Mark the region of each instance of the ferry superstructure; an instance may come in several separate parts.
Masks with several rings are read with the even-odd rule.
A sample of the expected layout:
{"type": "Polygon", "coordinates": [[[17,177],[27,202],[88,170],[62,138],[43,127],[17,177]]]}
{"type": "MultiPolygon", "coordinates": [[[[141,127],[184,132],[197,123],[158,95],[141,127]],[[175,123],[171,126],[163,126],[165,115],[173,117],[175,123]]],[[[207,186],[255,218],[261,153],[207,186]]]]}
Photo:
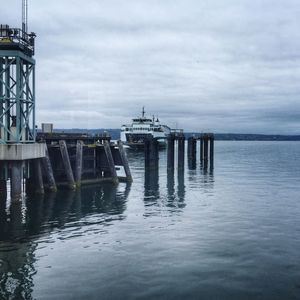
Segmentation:
{"type": "Polygon", "coordinates": [[[120,138],[122,142],[126,145],[133,147],[143,147],[145,139],[151,137],[156,138],[161,146],[165,146],[167,137],[170,133],[171,129],[166,125],[161,124],[158,118],[149,118],[145,117],[145,111],[143,106],[142,116],[132,119],[132,123],[129,125],[121,125],[121,131],[120,138]]]}

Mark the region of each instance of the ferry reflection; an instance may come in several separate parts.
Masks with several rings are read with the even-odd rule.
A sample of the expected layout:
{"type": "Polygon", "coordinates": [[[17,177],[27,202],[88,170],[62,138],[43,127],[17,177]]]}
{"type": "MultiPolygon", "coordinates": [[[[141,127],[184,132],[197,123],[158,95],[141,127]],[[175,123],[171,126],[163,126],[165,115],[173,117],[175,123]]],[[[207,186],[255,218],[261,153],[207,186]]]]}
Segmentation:
{"type": "Polygon", "coordinates": [[[90,224],[84,218],[87,216],[94,215],[93,222],[98,222],[104,224],[116,219],[121,220],[125,218],[123,213],[126,209],[126,201],[130,192],[130,185],[121,184],[118,186],[108,184],[102,186],[92,187],[94,186],[84,187],[77,192],[63,191],[53,194],[49,194],[28,198],[25,203],[11,203],[8,208],[5,201],[0,202],[0,299],[32,299],[31,295],[34,284],[33,277],[36,272],[34,268],[34,263],[36,262],[35,253],[38,244],[36,239],[50,233],[53,229],[65,226],[69,222],[68,226],[78,226],[78,221],[82,227],[90,224]]]}

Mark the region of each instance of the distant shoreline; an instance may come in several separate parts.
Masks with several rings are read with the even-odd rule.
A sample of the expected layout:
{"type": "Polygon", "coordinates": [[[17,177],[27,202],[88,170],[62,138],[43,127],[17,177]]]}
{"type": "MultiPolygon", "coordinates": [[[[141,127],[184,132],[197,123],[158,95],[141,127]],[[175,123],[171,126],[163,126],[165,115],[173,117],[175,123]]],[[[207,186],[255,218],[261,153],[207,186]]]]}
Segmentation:
{"type": "MultiPolygon", "coordinates": [[[[227,133],[223,134],[219,133],[215,133],[215,140],[226,141],[300,141],[300,135],[281,135],[269,134],[271,135],[265,134],[249,134],[227,133]]],[[[106,129],[102,128],[96,129],[83,129],[75,128],[73,129],[54,129],[55,132],[76,133],[84,133],[94,135],[106,131],[110,133],[111,137],[115,140],[119,139],[120,135],[120,129],[106,129]]],[[[189,136],[201,134],[196,132],[185,132],[187,139],[189,136]]]]}

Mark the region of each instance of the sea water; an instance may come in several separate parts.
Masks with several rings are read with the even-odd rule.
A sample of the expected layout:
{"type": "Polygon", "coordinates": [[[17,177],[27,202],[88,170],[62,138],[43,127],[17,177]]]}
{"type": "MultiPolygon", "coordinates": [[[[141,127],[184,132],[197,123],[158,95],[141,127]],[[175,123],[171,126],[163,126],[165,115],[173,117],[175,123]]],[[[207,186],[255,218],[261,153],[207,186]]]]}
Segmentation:
{"type": "Polygon", "coordinates": [[[160,151],[160,169],[145,175],[143,152],[127,151],[134,182],[130,185],[123,182],[116,186],[109,184],[85,187],[75,192],[66,191],[23,199],[22,203],[2,205],[0,211],[0,299],[271,299],[300,299],[300,142],[226,142],[216,141],[214,169],[204,169],[198,159],[196,169],[189,170],[187,164],[183,174],[175,168],[174,173],[166,172],[166,151],[160,151]]]}

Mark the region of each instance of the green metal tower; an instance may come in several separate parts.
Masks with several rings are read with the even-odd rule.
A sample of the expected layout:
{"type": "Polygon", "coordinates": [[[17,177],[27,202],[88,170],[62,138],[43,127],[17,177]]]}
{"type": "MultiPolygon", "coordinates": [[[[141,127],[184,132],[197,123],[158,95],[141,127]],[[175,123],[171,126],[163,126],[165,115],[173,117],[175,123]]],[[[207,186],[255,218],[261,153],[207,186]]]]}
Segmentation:
{"type": "Polygon", "coordinates": [[[34,143],[36,134],[35,127],[35,60],[33,60],[35,35],[33,32],[29,34],[21,29],[11,28],[7,25],[0,25],[0,144],[23,143],[34,143]]]}
{"type": "Polygon", "coordinates": [[[22,187],[25,179],[31,178],[31,167],[32,163],[36,162],[41,158],[45,156],[45,145],[36,143],[35,108],[35,60],[33,59],[36,34],[27,32],[27,19],[28,9],[27,0],[22,0],[22,29],[16,28],[11,28],[7,25],[0,25],[0,192],[1,198],[6,199],[2,196],[7,193],[7,179],[10,179],[11,191],[11,200],[19,200],[22,196],[22,187]]]}

